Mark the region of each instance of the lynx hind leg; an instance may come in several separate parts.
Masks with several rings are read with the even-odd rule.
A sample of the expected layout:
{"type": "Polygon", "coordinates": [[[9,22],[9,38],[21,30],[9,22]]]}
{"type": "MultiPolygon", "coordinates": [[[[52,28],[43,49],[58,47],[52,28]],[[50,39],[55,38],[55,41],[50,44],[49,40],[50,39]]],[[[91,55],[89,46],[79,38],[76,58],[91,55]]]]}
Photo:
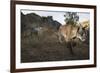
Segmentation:
{"type": "Polygon", "coordinates": [[[68,42],[67,43],[67,47],[69,50],[71,55],[75,55],[73,49],[74,48],[72,42],[70,41],[68,42]]]}

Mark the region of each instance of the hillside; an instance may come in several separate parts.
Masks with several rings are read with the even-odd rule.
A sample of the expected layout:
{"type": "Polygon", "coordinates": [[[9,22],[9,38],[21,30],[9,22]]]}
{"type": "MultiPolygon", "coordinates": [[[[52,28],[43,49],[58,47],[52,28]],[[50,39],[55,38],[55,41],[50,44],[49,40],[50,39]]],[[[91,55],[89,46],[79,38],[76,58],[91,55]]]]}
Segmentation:
{"type": "Polygon", "coordinates": [[[34,28],[32,29],[39,27],[45,27],[50,28],[54,30],[57,30],[60,26],[62,24],[57,21],[53,20],[52,16],[42,17],[34,13],[32,13],[25,15],[22,13],[21,14],[21,25],[22,31],[25,30],[30,29],[34,28]]]}

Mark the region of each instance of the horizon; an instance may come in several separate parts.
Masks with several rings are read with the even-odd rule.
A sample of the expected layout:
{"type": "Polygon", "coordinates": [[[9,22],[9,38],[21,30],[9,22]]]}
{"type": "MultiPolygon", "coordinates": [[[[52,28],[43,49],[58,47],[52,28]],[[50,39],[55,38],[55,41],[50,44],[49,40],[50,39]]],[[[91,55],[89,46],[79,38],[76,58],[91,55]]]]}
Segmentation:
{"type": "MultiPolygon", "coordinates": [[[[66,12],[67,12],[69,11],[64,12],[66,11],[46,11],[32,10],[23,10],[21,11],[24,15],[28,14],[33,13],[39,14],[37,15],[42,16],[48,17],[46,16],[52,16],[53,20],[55,20],[61,23],[62,25],[65,24],[65,20],[64,22],[65,18],[64,16],[66,12]]],[[[79,16],[79,22],[84,22],[82,21],[90,20],[90,13],[84,12],[77,12],[79,16]]]]}

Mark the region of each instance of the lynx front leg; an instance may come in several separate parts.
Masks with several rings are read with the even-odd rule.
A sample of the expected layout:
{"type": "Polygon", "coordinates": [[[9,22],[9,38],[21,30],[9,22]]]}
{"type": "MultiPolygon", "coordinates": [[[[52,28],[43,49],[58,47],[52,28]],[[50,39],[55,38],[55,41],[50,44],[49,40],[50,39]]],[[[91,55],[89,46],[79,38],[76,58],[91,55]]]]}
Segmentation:
{"type": "Polygon", "coordinates": [[[59,42],[62,43],[63,43],[62,36],[60,34],[59,38],[59,42]]]}

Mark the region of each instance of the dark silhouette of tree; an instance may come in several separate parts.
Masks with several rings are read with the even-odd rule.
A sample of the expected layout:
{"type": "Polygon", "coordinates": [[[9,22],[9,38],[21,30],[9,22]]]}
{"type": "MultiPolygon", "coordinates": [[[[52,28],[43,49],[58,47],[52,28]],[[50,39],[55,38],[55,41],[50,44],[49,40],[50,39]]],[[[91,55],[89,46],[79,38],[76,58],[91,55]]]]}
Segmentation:
{"type": "Polygon", "coordinates": [[[79,17],[77,13],[78,12],[66,12],[65,16],[64,14],[66,24],[69,24],[76,25],[77,21],[79,21],[79,17]]]}

